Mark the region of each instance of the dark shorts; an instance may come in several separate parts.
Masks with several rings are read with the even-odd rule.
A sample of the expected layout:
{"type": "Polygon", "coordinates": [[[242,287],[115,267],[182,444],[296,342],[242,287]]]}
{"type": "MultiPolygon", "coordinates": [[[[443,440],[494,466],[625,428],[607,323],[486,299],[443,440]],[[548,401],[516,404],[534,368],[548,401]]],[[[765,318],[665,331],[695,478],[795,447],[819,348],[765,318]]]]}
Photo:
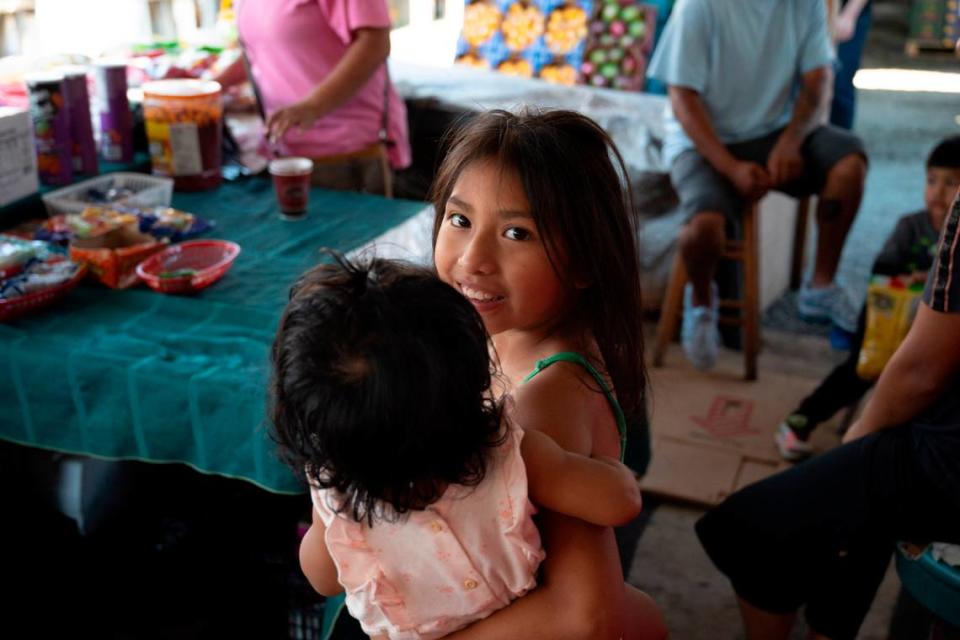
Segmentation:
{"type": "Polygon", "coordinates": [[[783,615],[805,605],[810,628],[835,640],[854,639],[885,573],[897,540],[923,543],[934,540],[960,543],[960,509],[952,493],[941,488],[917,454],[911,427],[892,428],[857,440],[738,491],[699,520],[695,529],[712,562],[729,578],[738,595],[758,608],[783,615]]]}
{"type": "MultiPolygon", "coordinates": [[[[674,161],[671,170],[671,181],[679,197],[685,220],[690,220],[697,212],[710,211],[722,213],[730,225],[737,225],[744,207],[744,199],[729,180],[718,172],[694,148],[681,153],[674,161]]],[[[804,173],[800,178],[775,189],[795,197],[800,197],[819,193],[823,187],[830,169],[846,156],[856,153],[866,158],[862,142],[859,138],[848,131],[824,124],[815,130],[805,139],[801,149],[804,162],[804,173]]],[[[729,145],[728,149],[736,158],[766,166],[767,159],[783,129],[779,129],[763,137],[729,145]]]]}

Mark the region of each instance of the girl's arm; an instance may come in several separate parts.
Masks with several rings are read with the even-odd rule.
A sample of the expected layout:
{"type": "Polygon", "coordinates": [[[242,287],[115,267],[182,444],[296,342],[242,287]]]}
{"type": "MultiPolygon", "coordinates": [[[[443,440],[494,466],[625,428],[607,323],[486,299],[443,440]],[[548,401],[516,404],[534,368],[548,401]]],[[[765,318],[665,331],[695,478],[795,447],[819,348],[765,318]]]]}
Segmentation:
{"type": "Polygon", "coordinates": [[[548,436],[538,431],[527,431],[521,444],[521,452],[527,472],[529,496],[534,502],[547,509],[602,526],[618,526],[629,522],[640,513],[642,503],[638,483],[632,471],[615,459],[604,457],[591,458],[566,451],[548,436]]]}
{"type": "Polygon", "coordinates": [[[453,640],[501,640],[505,638],[522,638],[530,640],[614,640],[621,637],[623,607],[625,594],[616,545],[611,529],[598,527],[566,516],[543,510],[538,522],[547,556],[543,564],[543,579],[536,589],[488,617],[446,637],[453,640]]]}
{"type": "MultiPolygon", "coordinates": [[[[450,636],[455,640],[500,640],[504,638],[523,638],[527,640],[595,640],[618,639],[622,636],[625,592],[618,552],[612,529],[595,525],[545,509],[537,519],[546,556],[542,569],[543,578],[536,589],[488,617],[450,636]]],[[[564,450],[586,456],[593,453],[594,447],[589,426],[596,415],[597,394],[558,364],[544,371],[535,379],[514,391],[510,417],[525,428],[525,440],[533,431],[542,431],[564,450]]],[[[602,407],[606,400],[599,396],[602,407]]]]}
{"type": "Polygon", "coordinates": [[[338,581],[338,575],[336,567],[327,549],[325,541],[325,526],[315,508],[311,508],[312,516],[312,524],[304,536],[300,545],[299,556],[301,568],[311,585],[317,592],[325,596],[331,596],[341,593],[344,589],[338,581]]]}

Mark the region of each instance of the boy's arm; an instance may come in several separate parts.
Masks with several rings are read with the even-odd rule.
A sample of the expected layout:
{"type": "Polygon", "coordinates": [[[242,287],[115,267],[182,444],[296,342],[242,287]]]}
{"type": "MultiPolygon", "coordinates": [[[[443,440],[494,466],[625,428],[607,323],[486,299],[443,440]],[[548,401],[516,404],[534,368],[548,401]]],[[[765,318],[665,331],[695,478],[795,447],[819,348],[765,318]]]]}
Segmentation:
{"type": "Polygon", "coordinates": [[[343,592],[343,586],[339,583],[337,569],[328,551],[325,541],[325,526],[315,508],[312,508],[312,524],[303,538],[300,545],[299,554],[301,569],[313,588],[319,593],[325,596],[332,596],[343,592]]]}
{"type": "Polygon", "coordinates": [[[615,459],[603,457],[591,458],[566,451],[548,436],[538,431],[527,431],[520,446],[527,473],[529,495],[533,501],[544,508],[602,526],[618,526],[629,522],[638,515],[641,509],[641,497],[637,480],[630,469],[615,459]]]}
{"type": "Polygon", "coordinates": [[[913,271],[907,264],[910,260],[910,230],[905,218],[901,218],[894,230],[887,239],[883,247],[876,257],[872,269],[872,274],[887,276],[896,276],[913,271]]]}

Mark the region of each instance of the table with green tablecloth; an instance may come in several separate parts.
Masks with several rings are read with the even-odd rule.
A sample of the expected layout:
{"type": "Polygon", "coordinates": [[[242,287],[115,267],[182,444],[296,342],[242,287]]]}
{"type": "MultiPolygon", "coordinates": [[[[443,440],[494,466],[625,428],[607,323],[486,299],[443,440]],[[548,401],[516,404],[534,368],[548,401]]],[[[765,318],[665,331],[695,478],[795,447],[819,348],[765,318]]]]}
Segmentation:
{"type": "Polygon", "coordinates": [[[161,295],[142,286],[122,292],[84,283],[52,308],[0,326],[0,438],[25,445],[104,458],[186,463],[203,472],[245,479],[271,491],[292,492],[303,490],[293,473],[279,461],[269,437],[266,416],[269,347],[290,286],[301,272],[320,260],[319,249],[326,246],[349,253],[424,211],[425,203],[313,189],[307,218],[293,222],[278,218],[271,182],[258,178],[200,193],[174,195],[173,206],[212,221],[215,227],[203,237],[228,239],[240,244],[242,252],[225,278],[194,296],[161,295]]]}

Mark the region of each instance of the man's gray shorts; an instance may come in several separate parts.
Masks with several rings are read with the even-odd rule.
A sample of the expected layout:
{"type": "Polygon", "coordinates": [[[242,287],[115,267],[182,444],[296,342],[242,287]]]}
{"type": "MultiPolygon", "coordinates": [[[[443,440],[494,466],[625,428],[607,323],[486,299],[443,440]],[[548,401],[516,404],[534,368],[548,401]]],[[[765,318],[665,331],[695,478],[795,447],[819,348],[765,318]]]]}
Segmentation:
{"type": "MultiPolygon", "coordinates": [[[[690,220],[697,212],[708,211],[723,213],[729,230],[738,228],[745,201],[730,181],[714,169],[696,150],[691,149],[681,153],[674,161],[671,170],[671,181],[679,197],[685,220],[690,220]]],[[[825,184],[828,172],[835,164],[848,155],[859,154],[866,158],[861,140],[849,131],[828,125],[823,125],[814,130],[804,141],[801,150],[804,162],[804,173],[799,178],[775,189],[795,197],[799,197],[819,193],[825,184]]],[[[763,137],[729,145],[728,149],[736,158],[766,166],[767,159],[783,129],[779,129],[763,137]]]]}

